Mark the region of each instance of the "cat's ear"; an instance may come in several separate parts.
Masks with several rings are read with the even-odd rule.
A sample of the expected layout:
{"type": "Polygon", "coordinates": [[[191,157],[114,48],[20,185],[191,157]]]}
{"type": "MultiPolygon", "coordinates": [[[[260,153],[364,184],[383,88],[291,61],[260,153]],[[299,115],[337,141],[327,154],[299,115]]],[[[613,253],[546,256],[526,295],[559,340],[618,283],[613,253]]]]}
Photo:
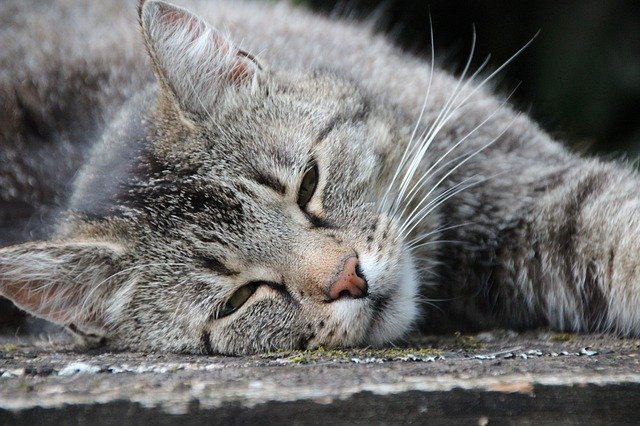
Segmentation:
{"type": "Polygon", "coordinates": [[[38,317],[88,333],[96,333],[103,329],[106,323],[107,293],[112,290],[110,279],[117,270],[118,258],[123,254],[120,246],[109,243],[82,241],[49,241],[45,242],[32,242],[0,249],[0,295],[7,298],[20,308],[38,317]]]}
{"type": "Polygon", "coordinates": [[[186,10],[160,1],[152,0],[140,3],[140,20],[148,51],[151,57],[157,77],[163,89],[171,94],[181,107],[192,112],[209,112],[225,93],[240,86],[253,84],[261,68],[252,56],[236,47],[225,37],[203,20],[186,10]]]}

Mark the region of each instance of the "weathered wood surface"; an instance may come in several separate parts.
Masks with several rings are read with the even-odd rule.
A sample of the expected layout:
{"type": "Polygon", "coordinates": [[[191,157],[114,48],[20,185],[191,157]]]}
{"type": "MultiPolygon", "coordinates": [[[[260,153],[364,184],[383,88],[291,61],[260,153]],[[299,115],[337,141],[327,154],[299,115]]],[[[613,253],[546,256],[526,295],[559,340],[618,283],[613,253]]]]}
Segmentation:
{"type": "Polygon", "coordinates": [[[250,357],[207,357],[203,356],[75,351],[58,342],[28,341],[18,338],[3,338],[0,345],[0,424],[143,424],[186,423],[247,424],[252,423],[337,424],[422,423],[490,424],[513,423],[521,424],[640,423],[640,341],[591,336],[560,335],[544,331],[533,333],[492,332],[473,336],[422,337],[409,340],[408,346],[422,349],[369,350],[281,353],[250,357]]]}

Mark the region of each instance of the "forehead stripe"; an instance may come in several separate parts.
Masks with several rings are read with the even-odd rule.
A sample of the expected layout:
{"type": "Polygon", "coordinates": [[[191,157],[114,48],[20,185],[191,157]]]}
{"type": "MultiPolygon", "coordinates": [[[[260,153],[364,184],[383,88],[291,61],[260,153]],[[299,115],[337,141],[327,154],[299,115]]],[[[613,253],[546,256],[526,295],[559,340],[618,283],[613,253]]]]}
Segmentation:
{"type": "Polygon", "coordinates": [[[199,260],[203,267],[220,275],[227,276],[231,276],[238,275],[239,272],[232,270],[226,266],[220,261],[214,258],[210,257],[200,257],[199,260]]]}
{"type": "Polygon", "coordinates": [[[256,172],[254,177],[254,181],[259,184],[270,188],[281,195],[285,195],[286,191],[286,187],[279,179],[274,176],[270,174],[260,172],[256,172]]]}
{"type": "Polygon", "coordinates": [[[345,121],[341,115],[335,115],[329,122],[318,134],[318,136],[315,141],[314,145],[316,145],[324,140],[328,135],[340,122],[345,121]]]}

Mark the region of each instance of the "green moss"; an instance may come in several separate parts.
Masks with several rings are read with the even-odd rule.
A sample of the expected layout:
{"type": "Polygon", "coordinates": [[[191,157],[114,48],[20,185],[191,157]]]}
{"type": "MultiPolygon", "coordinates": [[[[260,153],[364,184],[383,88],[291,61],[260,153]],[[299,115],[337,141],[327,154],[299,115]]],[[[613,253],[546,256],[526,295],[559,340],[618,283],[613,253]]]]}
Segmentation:
{"type": "Polygon", "coordinates": [[[289,362],[296,364],[301,364],[308,363],[309,361],[309,359],[303,355],[302,354],[300,355],[294,356],[287,358],[289,362]]]}
{"type": "Polygon", "coordinates": [[[0,352],[14,352],[18,350],[19,350],[19,346],[15,344],[8,343],[6,344],[1,344],[0,347],[0,352]]]}
{"type": "Polygon", "coordinates": [[[474,336],[468,335],[463,335],[459,332],[455,333],[456,344],[459,348],[470,350],[482,349],[486,346],[474,336]]]}
{"type": "Polygon", "coordinates": [[[385,358],[399,358],[408,356],[412,355],[417,357],[440,356],[442,355],[442,351],[432,348],[387,348],[389,349],[367,350],[365,354],[360,356],[369,356],[385,358]]]}
{"type": "Polygon", "coordinates": [[[337,361],[348,362],[355,358],[361,359],[368,358],[373,358],[386,361],[399,360],[411,356],[419,358],[422,357],[441,356],[442,352],[436,349],[430,348],[396,348],[374,349],[327,349],[323,347],[316,348],[318,349],[299,351],[275,351],[261,356],[264,358],[277,359],[286,361],[295,364],[303,364],[326,361],[337,361]]]}
{"type": "Polygon", "coordinates": [[[33,385],[28,382],[28,381],[24,379],[20,379],[20,380],[17,387],[19,391],[26,393],[34,390],[33,385]]]}
{"type": "Polygon", "coordinates": [[[550,337],[550,340],[554,342],[566,342],[572,340],[576,337],[574,334],[568,333],[559,333],[550,337]]]}

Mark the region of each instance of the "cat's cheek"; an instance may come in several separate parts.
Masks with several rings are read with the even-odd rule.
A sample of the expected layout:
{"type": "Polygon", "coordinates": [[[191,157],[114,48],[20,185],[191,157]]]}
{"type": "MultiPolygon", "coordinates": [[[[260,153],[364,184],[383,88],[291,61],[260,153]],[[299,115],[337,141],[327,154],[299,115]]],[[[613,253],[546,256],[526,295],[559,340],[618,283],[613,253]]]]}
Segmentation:
{"type": "Polygon", "coordinates": [[[203,340],[202,345],[205,352],[224,354],[250,354],[275,350],[298,349],[307,339],[300,332],[300,307],[297,302],[286,299],[275,291],[266,287],[260,287],[252,297],[240,310],[226,317],[212,321],[204,327],[202,332],[203,340]]]}

